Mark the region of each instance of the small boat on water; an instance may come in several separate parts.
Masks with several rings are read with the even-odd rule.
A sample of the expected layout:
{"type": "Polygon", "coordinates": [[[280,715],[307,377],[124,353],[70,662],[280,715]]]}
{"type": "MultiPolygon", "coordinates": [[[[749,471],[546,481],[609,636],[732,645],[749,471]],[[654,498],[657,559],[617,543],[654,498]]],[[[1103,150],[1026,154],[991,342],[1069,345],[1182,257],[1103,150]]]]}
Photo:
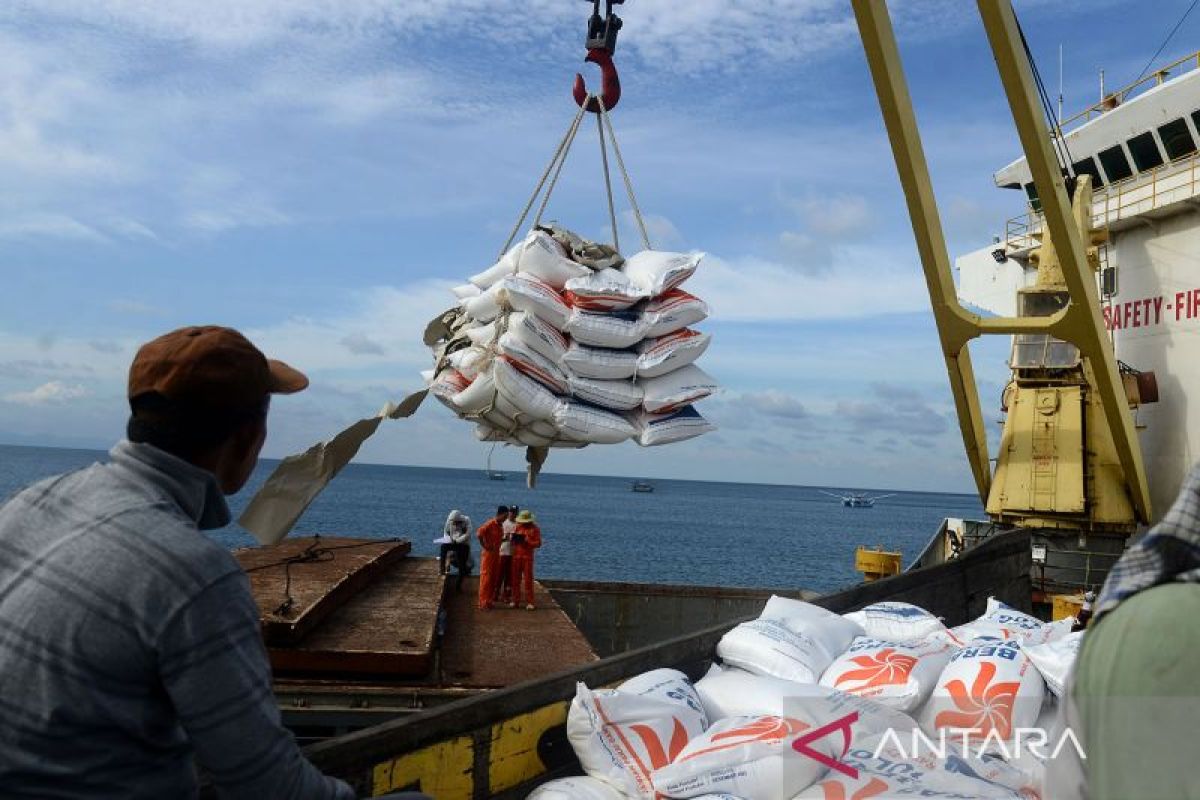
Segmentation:
{"type": "Polygon", "coordinates": [[[655,488],[652,484],[644,480],[635,480],[631,485],[631,491],[641,493],[650,493],[654,492],[655,488]]]}
{"type": "Polygon", "coordinates": [[[843,506],[853,508],[869,508],[873,507],[876,501],[882,499],[895,495],[889,494],[870,496],[861,493],[839,494],[829,492],[822,490],[818,490],[823,494],[840,499],[843,506]]]}
{"type": "Polygon", "coordinates": [[[507,474],[503,472],[493,470],[491,464],[492,454],[494,451],[495,447],[493,444],[493,447],[489,449],[485,473],[490,481],[503,481],[507,479],[507,474]]]}

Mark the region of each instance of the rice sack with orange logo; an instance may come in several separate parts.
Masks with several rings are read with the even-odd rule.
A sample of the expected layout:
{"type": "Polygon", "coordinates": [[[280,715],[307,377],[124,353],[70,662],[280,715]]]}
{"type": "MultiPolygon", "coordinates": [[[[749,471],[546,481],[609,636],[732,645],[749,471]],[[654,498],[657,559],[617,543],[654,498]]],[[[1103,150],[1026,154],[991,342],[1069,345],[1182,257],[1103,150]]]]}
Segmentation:
{"type": "Polygon", "coordinates": [[[950,629],[949,633],[963,644],[969,644],[972,640],[982,637],[1017,641],[1027,646],[1057,641],[1070,633],[1074,623],[1071,619],[1048,623],[1013,608],[994,598],[990,597],[984,614],[969,623],[950,629]]]}
{"type": "Polygon", "coordinates": [[[774,716],[732,717],[717,722],[701,735],[691,740],[669,765],[654,771],[652,788],[660,795],[671,798],[694,798],[715,793],[726,793],[755,800],[789,800],[823,776],[848,747],[848,729],[840,727],[828,731],[797,717],[774,716]]]}
{"type": "Polygon", "coordinates": [[[1017,730],[1035,726],[1046,692],[1044,680],[1016,640],[978,639],[969,645],[955,651],[938,679],[936,687],[920,715],[921,726],[932,736],[943,730],[957,742],[965,737],[974,742],[1005,742],[1013,738],[1017,730]]]}
{"type": "Polygon", "coordinates": [[[977,758],[954,743],[947,743],[944,757],[929,748],[913,747],[911,738],[904,736],[881,736],[853,745],[840,761],[844,769],[831,770],[820,780],[796,796],[794,800],[885,800],[902,797],[1004,800],[1034,800],[1041,796],[1040,787],[1022,771],[991,757],[977,758]]]}
{"type": "Polygon", "coordinates": [[[604,782],[631,798],[654,798],[651,774],[672,761],[692,738],[702,733],[708,725],[707,717],[692,685],[683,673],[669,669],[659,669],[632,678],[614,690],[591,690],[583,683],[577,684],[577,694],[568,712],[567,737],[587,775],[604,782]]]}
{"type": "Polygon", "coordinates": [[[954,649],[947,637],[936,636],[910,644],[900,644],[867,637],[858,637],[851,644],[848,650],[835,660],[825,672],[820,681],[822,685],[869,698],[884,705],[906,712],[915,711],[931,694],[954,649]]]}

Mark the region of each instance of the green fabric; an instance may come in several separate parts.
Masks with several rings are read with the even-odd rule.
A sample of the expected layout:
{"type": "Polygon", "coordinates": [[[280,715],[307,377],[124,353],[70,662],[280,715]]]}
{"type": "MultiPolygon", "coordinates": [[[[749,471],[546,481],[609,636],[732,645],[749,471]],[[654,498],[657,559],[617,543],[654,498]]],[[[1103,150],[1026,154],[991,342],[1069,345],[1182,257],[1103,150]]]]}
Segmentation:
{"type": "Polygon", "coordinates": [[[1072,695],[1082,730],[1076,730],[1086,753],[1087,794],[1094,800],[1161,800],[1200,797],[1200,584],[1164,584],[1141,592],[1124,601],[1086,635],[1076,666],[1072,695]]]}

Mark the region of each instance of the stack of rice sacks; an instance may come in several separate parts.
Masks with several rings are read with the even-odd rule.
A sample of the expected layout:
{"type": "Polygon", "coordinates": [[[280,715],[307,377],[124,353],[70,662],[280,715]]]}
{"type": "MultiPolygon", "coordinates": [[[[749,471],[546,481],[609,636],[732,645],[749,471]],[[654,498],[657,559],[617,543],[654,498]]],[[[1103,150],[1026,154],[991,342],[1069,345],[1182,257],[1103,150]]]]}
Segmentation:
{"type": "Polygon", "coordinates": [[[758,619],[736,626],[721,639],[710,672],[693,684],[682,672],[658,668],[610,689],[594,690],[581,683],[568,715],[567,735],[587,775],[548,782],[530,795],[537,800],[657,800],[661,798],[702,798],[706,800],[820,800],[860,797],[943,797],[1024,800],[1041,796],[1045,757],[1055,747],[1061,732],[1054,730],[1054,695],[1060,693],[1083,633],[1069,633],[1072,619],[1047,624],[991,599],[983,616],[952,630],[926,610],[906,603],[879,603],[843,616],[801,601],[772,596],[758,619]],[[1048,731],[1050,738],[1040,755],[1011,741],[1019,728],[1048,731]]]}
{"type": "Polygon", "coordinates": [[[534,447],[581,447],[591,444],[616,444],[631,438],[644,447],[682,441],[715,429],[692,405],[718,390],[716,382],[694,363],[709,345],[710,336],[691,328],[709,315],[705,302],[679,288],[697,269],[704,254],[643,251],[625,259],[611,247],[590,242],[555,224],[538,226],[494,265],[453,290],[460,305],[439,318],[436,333],[425,337],[434,354],[434,368],[423,374],[432,394],[462,418],[475,421],[478,440],[534,447]]]}

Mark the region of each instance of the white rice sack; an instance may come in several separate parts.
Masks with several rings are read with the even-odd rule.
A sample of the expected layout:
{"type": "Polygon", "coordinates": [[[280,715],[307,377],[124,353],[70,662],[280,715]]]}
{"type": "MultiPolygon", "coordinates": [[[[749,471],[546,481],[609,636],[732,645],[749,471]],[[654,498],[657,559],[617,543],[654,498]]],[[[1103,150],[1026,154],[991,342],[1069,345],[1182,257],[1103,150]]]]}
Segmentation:
{"type": "Polygon", "coordinates": [[[1063,697],[1066,681],[1080,649],[1085,631],[1077,631],[1057,640],[1044,644],[1026,646],[1022,649],[1042,676],[1053,695],[1057,697],[1063,697]]]}
{"type": "Polygon", "coordinates": [[[592,270],[569,259],[564,248],[549,234],[536,229],[528,235],[515,255],[517,271],[533,276],[556,290],[561,290],[570,279],[589,276],[592,270]]]}
{"type": "Polygon", "coordinates": [[[882,704],[907,712],[914,712],[931,694],[952,652],[952,645],[943,639],[931,638],[923,642],[904,644],[883,641],[868,637],[858,637],[851,644],[848,650],[836,659],[825,671],[820,680],[822,685],[870,698],[882,704]]]}
{"type": "Polygon", "coordinates": [[[739,667],[755,674],[774,677],[802,683],[816,683],[834,657],[809,636],[793,631],[779,620],[769,619],[757,619],[737,626],[723,636],[717,647],[717,653],[725,663],[739,667]]]}
{"type": "Polygon", "coordinates": [[[572,341],[562,359],[562,363],[576,375],[581,377],[610,380],[624,379],[633,377],[637,369],[637,353],[627,350],[588,347],[572,341]]]}
{"type": "Polygon", "coordinates": [[[500,292],[503,284],[497,284],[475,297],[460,301],[462,308],[467,315],[478,322],[487,323],[496,318],[500,312],[500,292]]]}
{"type": "Polygon", "coordinates": [[[1033,785],[1025,786],[1025,792],[1005,785],[1003,779],[1019,785],[1025,783],[1023,774],[1001,763],[987,762],[963,753],[957,746],[948,743],[946,758],[941,758],[929,748],[913,748],[910,736],[879,735],[853,744],[841,760],[843,769],[831,769],[824,777],[797,796],[794,800],[890,800],[894,798],[944,798],[990,800],[1027,800],[1041,796],[1033,785]]]}
{"type": "Polygon", "coordinates": [[[969,623],[950,629],[951,633],[964,644],[978,638],[1025,641],[1034,637],[1041,644],[1059,634],[1058,630],[1045,631],[1046,623],[1037,618],[1014,609],[993,597],[989,597],[984,614],[969,623]]]}
{"type": "Polygon", "coordinates": [[[920,721],[924,730],[934,736],[941,728],[961,741],[964,735],[973,741],[992,739],[1009,740],[1017,728],[1030,728],[1037,720],[1045,694],[1045,684],[1040,674],[1022,650],[1019,641],[981,641],[957,650],[943,671],[932,695],[922,710],[920,721]]]}
{"type": "Polygon", "coordinates": [[[451,290],[455,297],[461,300],[473,298],[481,294],[481,289],[473,284],[469,283],[462,285],[453,287],[451,290]]]}
{"type": "Polygon", "coordinates": [[[576,401],[565,401],[558,404],[553,416],[554,421],[564,438],[578,442],[601,444],[614,444],[622,442],[634,436],[635,432],[633,425],[621,415],[576,401]]]}
{"type": "Polygon", "coordinates": [[[700,368],[692,364],[658,377],[638,379],[638,384],[644,392],[643,407],[648,413],[655,414],[669,413],[713,394],[719,387],[715,380],[700,368]]]}
{"type": "MultiPolygon", "coordinates": [[[[806,720],[779,716],[731,717],[715,722],[707,731],[691,739],[671,763],[654,771],[652,780],[655,793],[670,798],[691,798],[719,792],[760,800],[789,800],[824,775],[828,768],[825,763],[793,749],[793,744],[817,726],[806,720]]],[[[823,736],[806,743],[808,748],[830,761],[842,756],[841,743],[829,736],[823,736]]]]}
{"type": "MultiPolygon", "coordinates": [[[[574,340],[589,346],[618,349],[631,347],[641,341],[645,335],[646,325],[640,313],[633,311],[617,311],[605,313],[588,312],[576,309],[571,315],[564,328],[574,340]]],[[[641,363],[639,359],[639,371],[641,363]]]]}
{"type": "MultiPolygon", "coordinates": [[[[683,329],[668,335],[643,341],[638,347],[638,375],[647,378],[657,377],[692,363],[708,348],[711,336],[691,329],[683,329]]],[[[609,345],[613,346],[629,346],[627,345],[609,345]]]]}
{"type": "Polygon", "coordinates": [[[869,605],[858,611],[846,614],[843,616],[861,626],[867,636],[886,641],[900,643],[921,641],[932,634],[947,630],[941,620],[929,612],[912,604],[900,602],[881,602],[869,605]]]}
{"type": "Polygon", "coordinates": [[[864,635],[863,629],[854,622],[820,606],[796,599],[773,595],[765,603],[759,619],[776,619],[794,631],[812,637],[814,641],[829,657],[829,661],[844,652],[855,638],[864,635]]]}
{"type": "Polygon", "coordinates": [[[651,300],[642,309],[643,318],[647,325],[646,337],[657,338],[698,323],[707,318],[709,314],[709,308],[702,300],[683,290],[675,289],[651,300]]]}
{"type": "Polygon", "coordinates": [[[565,330],[572,313],[572,309],[553,287],[526,273],[507,276],[498,286],[503,289],[508,303],[514,309],[535,315],[560,331],[565,330]]]}
{"type": "Polygon", "coordinates": [[[709,720],[697,693],[690,679],[681,671],[668,668],[661,668],[646,672],[626,680],[617,687],[619,692],[660,699],[686,706],[698,718],[701,729],[709,727],[709,720]]]}
{"type": "Polygon", "coordinates": [[[489,423],[485,421],[481,421],[476,424],[475,431],[475,436],[478,441],[485,442],[504,442],[508,441],[508,435],[502,430],[498,430],[489,423]]]}
{"type": "Polygon", "coordinates": [[[622,270],[631,283],[643,291],[646,296],[656,297],[675,288],[692,276],[705,253],[676,253],[647,250],[635,254],[626,260],[622,270]]]}
{"type": "Polygon", "coordinates": [[[476,378],[470,385],[451,398],[454,407],[460,414],[475,414],[480,412],[491,405],[496,394],[496,387],[491,373],[485,373],[476,378]]]}
{"type": "Polygon", "coordinates": [[[651,772],[667,764],[682,751],[689,739],[701,733],[707,724],[704,714],[684,701],[661,691],[657,681],[650,686],[633,686],[648,693],[643,695],[633,690],[591,690],[583,683],[577,684],[577,693],[568,711],[567,737],[587,775],[605,782],[632,798],[653,798],[651,772]]]}
{"type": "Polygon", "coordinates": [[[514,312],[509,317],[507,331],[526,345],[554,363],[560,365],[569,345],[569,340],[560,332],[551,325],[535,315],[524,312],[514,312]]]}
{"type": "Polygon", "coordinates": [[[571,376],[569,380],[569,390],[571,395],[584,402],[617,411],[629,411],[642,405],[644,393],[640,385],[627,380],[601,380],[571,376]]]}
{"type": "Polygon", "coordinates": [[[549,781],[536,788],[528,795],[527,800],[626,800],[626,796],[601,780],[585,776],[578,776],[549,781]]]}
{"type": "Polygon", "coordinates": [[[492,344],[496,337],[497,329],[495,320],[484,325],[480,325],[473,328],[466,329],[465,334],[471,342],[473,346],[482,348],[492,344]]]}
{"type": "Polygon", "coordinates": [[[499,343],[499,352],[515,367],[544,385],[556,394],[566,394],[568,390],[568,375],[555,363],[527,345],[522,339],[509,332],[502,336],[499,343]]]}
{"type": "Polygon", "coordinates": [[[532,447],[547,447],[551,446],[556,436],[549,436],[541,435],[528,428],[522,428],[515,431],[509,440],[523,446],[532,447]]]}
{"type": "Polygon", "coordinates": [[[714,664],[705,676],[694,685],[710,721],[733,716],[755,716],[759,715],[800,716],[823,725],[856,713],[857,719],[851,726],[852,741],[856,742],[891,729],[905,735],[918,728],[917,722],[909,715],[869,699],[814,684],[804,684],[772,677],[756,675],[739,668],[714,664]]]}
{"type": "Polygon", "coordinates": [[[517,410],[522,421],[531,420],[552,420],[561,401],[552,392],[536,381],[527,376],[502,356],[495,360],[492,371],[498,393],[509,405],[517,410]]]}
{"type": "Polygon", "coordinates": [[[689,405],[672,412],[660,414],[639,413],[635,418],[634,423],[638,445],[646,447],[655,446],[683,441],[716,430],[716,426],[705,420],[693,406],[689,405]]]}
{"type": "Polygon", "coordinates": [[[480,415],[481,419],[496,430],[505,432],[514,431],[518,426],[515,418],[504,414],[494,407],[483,411],[480,415]]]}
{"type": "Polygon", "coordinates": [[[431,394],[436,398],[454,409],[452,398],[470,385],[471,381],[455,368],[447,367],[428,379],[428,386],[431,394]]]}
{"type": "Polygon", "coordinates": [[[456,351],[446,358],[448,363],[469,381],[477,378],[486,362],[486,353],[483,348],[473,346],[456,351]]]}
{"type": "Polygon", "coordinates": [[[1021,640],[1023,649],[1059,641],[1069,636],[1073,631],[1076,621],[1072,616],[1042,625],[1042,629],[1028,634],[1021,640]]]}
{"type": "Polygon", "coordinates": [[[478,289],[486,291],[500,281],[507,275],[516,272],[515,265],[517,255],[523,244],[519,242],[502,255],[493,266],[469,278],[469,283],[478,289]]]}
{"type": "Polygon", "coordinates": [[[566,283],[564,297],[575,308],[601,312],[623,310],[648,297],[643,291],[633,285],[625,275],[617,269],[607,268],[589,274],[583,277],[573,278],[566,283]]]}

